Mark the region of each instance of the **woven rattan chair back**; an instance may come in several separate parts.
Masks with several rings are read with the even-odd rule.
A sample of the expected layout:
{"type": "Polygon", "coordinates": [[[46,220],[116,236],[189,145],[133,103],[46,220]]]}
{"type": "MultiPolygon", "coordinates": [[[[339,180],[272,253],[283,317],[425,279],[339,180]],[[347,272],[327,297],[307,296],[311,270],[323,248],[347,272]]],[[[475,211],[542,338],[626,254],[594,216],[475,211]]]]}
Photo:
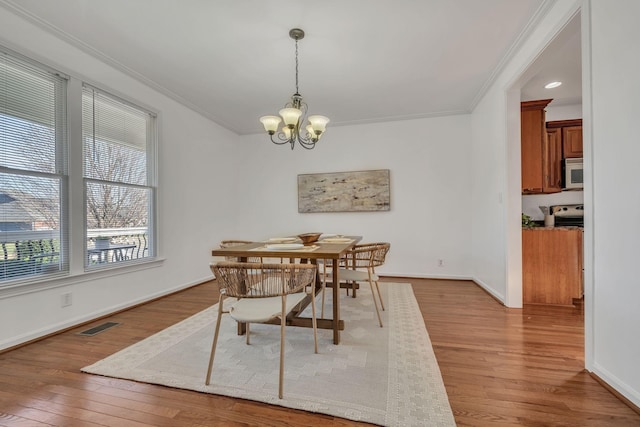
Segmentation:
{"type": "Polygon", "coordinates": [[[345,260],[345,266],[355,268],[366,268],[380,266],[384,264],[386,257],[386,255],[390,248],[390,243],[382,242],[377,243],[367,243],[355,245],[351,251],[347,253],[345,260]]]}
{"type": "Polygon", "coordinates": [[[383,265],[385,262],[387,253],[390,249],[390,243],[384,242],[380,243],[375,243],[376,248],[374,250],[372,261],[372,267],[377,267],[383,265]]]}
{"type": "Polygon", "coordinates": [[[286,295],[301,292],[315,280],[316,268],[313,264],[273,264],[229,262],[221,262],[211,266],[212,271],[219,282],[220,291],[229,297],[242,298],[263,298],[286,295]]]}
{"type": "Polygon", "coordinates": [[[222,240],[220,243],[220,247],[223,248],[241,245],[246,244],[253,243],[252,241],[246,240],[222,240]]]}

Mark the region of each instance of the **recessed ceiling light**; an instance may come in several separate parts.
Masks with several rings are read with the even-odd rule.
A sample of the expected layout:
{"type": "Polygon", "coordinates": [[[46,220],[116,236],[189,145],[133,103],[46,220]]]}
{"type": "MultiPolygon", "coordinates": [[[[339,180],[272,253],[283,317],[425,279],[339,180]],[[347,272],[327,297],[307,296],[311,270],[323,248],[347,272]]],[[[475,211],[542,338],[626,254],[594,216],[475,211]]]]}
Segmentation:
{"type": "Polygon", "coordinates": [[[545,85],[545,88],[548,89],[555,88],[561,85],[562,83],[563,82],[555,81],[553,82],[551,82],[545,85]]]}

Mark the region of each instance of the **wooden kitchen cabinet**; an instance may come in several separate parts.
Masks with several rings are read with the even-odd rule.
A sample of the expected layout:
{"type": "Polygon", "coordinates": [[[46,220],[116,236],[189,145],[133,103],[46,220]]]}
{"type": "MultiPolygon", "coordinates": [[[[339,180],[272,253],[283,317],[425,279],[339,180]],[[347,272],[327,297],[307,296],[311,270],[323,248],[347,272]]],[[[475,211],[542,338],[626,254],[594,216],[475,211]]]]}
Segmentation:
{"type": "Polygon", "coordinates": [[[579,228],[545,228],[541,227],[522,230],[523,280],[523,303],[535,304],[573,305],[573,299],[580,299],[583,295],[583,260],[582,256],[583,246],[583,230],[579,228]]]}
{"type": "Polygon", "coordinates": [[[553,99],[547,99],[545,100],[529,101],[521,103],[521,161],[522,183],[522,192],[527,194],[544,192],[544,170],[543,166],[544,154],[544,144],[547,139],[545,123],[545,108],[553,99]]]}
{"type": "Polygon", "coordinates": [[[582,125],[578,126],[571,126],[562,128],[563,141],[563,150],[565,158],[583,158],[583,152],[582,125]]]}
{"type": "Polygon", "coordinates": [[[546,123],[547,132],[551,131],[560,130],[562,141],[563,158],[583,158],[583,146],[582,123],[582,119],[573,119],[569,120],[551,121],[546,123]]]}
{"type": "Polygon", "coordinates": [[[543,193],[553,193],[562,191],[562,160],[563,156],[562,135],[561,129],[554,129],[546,131],[546,140],[543,144],[543,193]]]}
{"type": "Polygon", "coordinates": [[[557,129],[550,131],[546,129],[544,108],[553,100],[545,100],[521,102],[521,150],[522,190],[523,194],[546,193],[555,193],[561,191],[561,163],[563,155],[562,136],[561,130],[557,129]]]}

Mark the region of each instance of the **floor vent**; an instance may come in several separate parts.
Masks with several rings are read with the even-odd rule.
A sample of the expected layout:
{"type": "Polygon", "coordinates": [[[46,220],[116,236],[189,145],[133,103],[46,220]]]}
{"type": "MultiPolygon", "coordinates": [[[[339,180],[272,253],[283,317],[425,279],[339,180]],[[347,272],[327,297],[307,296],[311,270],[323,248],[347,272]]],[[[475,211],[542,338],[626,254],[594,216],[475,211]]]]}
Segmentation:
{"type": "Polygon", "coordinates": [[[120,324],[121,323],[113,322],[107,322],[89,329],[82,332],[78,333],[78,335],[87,336],[93,336],[98,334],[104,331],[116,326],[120,324]]]}

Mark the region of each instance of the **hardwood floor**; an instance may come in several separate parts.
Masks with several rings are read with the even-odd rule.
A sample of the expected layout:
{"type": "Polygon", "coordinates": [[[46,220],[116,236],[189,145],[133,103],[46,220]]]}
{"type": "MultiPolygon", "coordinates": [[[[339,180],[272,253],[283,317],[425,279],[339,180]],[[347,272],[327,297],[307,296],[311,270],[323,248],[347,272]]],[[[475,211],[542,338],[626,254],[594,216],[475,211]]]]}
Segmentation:
{"type": "MultiPolygon", "coordinates": [[[[580,308],[529,306],[522,310],[506,309],[472,282],[392,278],[385,281],[412,282],[438,361],[458,426],[640,426],[640,416],[619,400],[583,371],[583,314],[580,308]]],[[[11,351],[0,354],[0,426],[7,426],[188,426],[352,426],[365,424],[243,400],[84,374],[80,369],[175,323],[217,302],[216,283],[210,282],[11,351]],[[76,333],[106,321],[120,322],[120,325],[93,337],[82,337],[76,333]]]]}

